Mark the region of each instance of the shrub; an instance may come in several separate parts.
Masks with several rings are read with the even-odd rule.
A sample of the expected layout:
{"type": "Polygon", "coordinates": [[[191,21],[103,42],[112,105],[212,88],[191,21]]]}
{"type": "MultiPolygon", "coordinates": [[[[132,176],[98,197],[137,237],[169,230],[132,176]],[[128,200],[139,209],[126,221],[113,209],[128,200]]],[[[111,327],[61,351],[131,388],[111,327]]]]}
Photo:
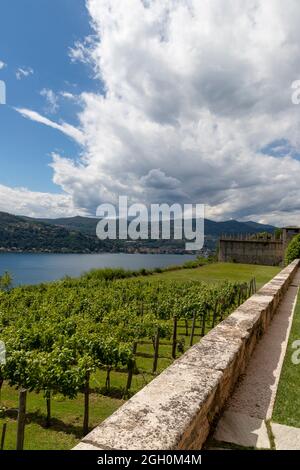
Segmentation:
{"type": "Polygon", "coordinates": [[[136,275],[136,271],[126,270],[122,268],[103,268],[101,269],[92,269],[92,270],[88,272],[83,274],[81,277],[82,280],[95,280],[99,281],[100,280],[111,281],[117,279],[123,279],[133,277],[136,275]]]}
{"type": "Polygon", "coordinates": [[[180,270],[181,268],[181,266],[179,265],[170,265],[166,267],[162,270],[165,272],[180,270]]]}
{"type": "Polygon", "coordinates": [[[193,261],[188,261],[186,262],[181,266],[185,269],[191,269],[199,267],[199,265],[197,261],[197,260],[193,261]]]}
{"type": "Polygon", "coordinates": [[[292,239],[287,248],[285,254],[285,260],[286,264],[290,264],[292,261],[298,258],[300,258],[300,234],[299,234],[292,239]]]}
{"type": "Polygon", "coordinates": [[[13,279],[11,275],[7,272],[6,272],[1,276],[0,277],[0,290],[7,291],[11,288],[13,279]]]}
{"type": "Polygon", "coordinates": [[[154,271],[150,269],[142,268],[141,269],[137,271],[137,275],[146,276],[153,274],[154,271]]]}
{"type": "Polygon", "coordinates": [[[159,267],[155,268],[154,267],[154,272],[157,273],[162,273],[163,271],[163,269],[159,267]]]}

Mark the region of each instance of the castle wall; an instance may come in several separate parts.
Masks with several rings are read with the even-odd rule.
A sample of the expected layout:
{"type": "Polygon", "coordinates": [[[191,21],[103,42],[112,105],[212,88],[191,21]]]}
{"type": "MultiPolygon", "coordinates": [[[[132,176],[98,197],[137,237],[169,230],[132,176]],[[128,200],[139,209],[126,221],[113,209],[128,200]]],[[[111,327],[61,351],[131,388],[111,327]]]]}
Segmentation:
{"type": "Polygon", "coordinates": [[[283,230],[282,235],[284,250],[285,251],[288,245],[293,238],[295,236],[299,234],[300,234],[300,228],[298,227],[284,227],[283,230]]]}
{"type": "Polygon", "coordinates": [[[274,240],[246,240],[224,239],[221,238],[219,244],[219,261],[224,262],[232,262],[250,264],[270,265],[271,266],[280,265],[283,261],[283,244],[281,240],[276,241],[274,240]]]}

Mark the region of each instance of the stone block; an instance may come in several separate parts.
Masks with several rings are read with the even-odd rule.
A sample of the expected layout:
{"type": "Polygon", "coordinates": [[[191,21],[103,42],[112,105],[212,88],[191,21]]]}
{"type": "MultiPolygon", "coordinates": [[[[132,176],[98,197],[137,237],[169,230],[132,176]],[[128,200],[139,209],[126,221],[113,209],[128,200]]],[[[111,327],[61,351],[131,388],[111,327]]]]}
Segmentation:
{"type": "Polygon", "coordinates": [[[300,450],[300,429],[298,428],[291,427],[284,425],[273,423],[271,423],[271,426],[275,441],[276,450],[300,450]]]}
{"type": "MultiPolygon", "coordinates": [[[[222,372],[197,367],[197,363],[191,364],[177,361],[139,392],[118,410],[84,438],[82,442],[94,443],[101,447],[108,447],[114,449],[150,449],[180,449],[182,440],[187,441],[187,431],[192,429],[198,446],[205,441],[209,430],[207,416],[220,380],[222,372]]],[[[191,442],[188,448],[192,448],[191,442]]]]}
{"type": "Polygon", "coordinates": [[[230,443],[245,447],[252,447],[260,449],[270,449],[271,447],[265,422],[260,419],[251,417],[240,413],[225,411],[221,419],[218,424],[214,437],[215,441],[230,443]]]}

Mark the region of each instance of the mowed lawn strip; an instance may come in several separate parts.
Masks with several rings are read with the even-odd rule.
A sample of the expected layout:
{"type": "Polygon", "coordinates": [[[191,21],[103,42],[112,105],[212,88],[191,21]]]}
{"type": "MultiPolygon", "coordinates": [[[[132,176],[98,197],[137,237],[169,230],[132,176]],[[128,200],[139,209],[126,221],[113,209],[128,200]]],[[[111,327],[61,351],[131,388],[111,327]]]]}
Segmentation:
{"type": "Polygon", "coordinates": [[[299,292],[290,335],[286,354],[281,374],[272,420],[277,423],[300,428],[300,364],[293,363],[292,356],[296,357],[296,350],[293,346],[293,343],[300,340],[300,292],[299,292]]]}
{"type": "Polygon", "coordinates": [[[186,281],[190,280],[201,281],[209,283],[220,283],[227,280],[233,282],[249,282],[251,278],[255,277],[258,289],[259,288],[269,281],[280,272],[282,268],[277,266],[268,266],[232,263],[213,263],[194,269],[185,269],[170,271],[152,276],[151,279],[160,281],[164,279],[173,280],[179,280],[186,281]]]}

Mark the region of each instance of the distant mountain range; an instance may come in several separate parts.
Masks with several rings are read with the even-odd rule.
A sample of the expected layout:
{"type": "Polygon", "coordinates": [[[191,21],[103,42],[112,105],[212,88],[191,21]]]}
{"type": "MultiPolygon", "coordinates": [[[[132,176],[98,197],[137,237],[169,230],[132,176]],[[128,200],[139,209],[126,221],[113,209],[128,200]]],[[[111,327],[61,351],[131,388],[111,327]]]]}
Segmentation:
{"type": "MultiPolygon", "coordinates": [[[[271,233],[277,228],[271,225],[260,224],[252,221],[245,222],[241,222],[234,220],[230,220],[222,222],[216,222],[205,218],[205,235],[218,236],[225,233],[227,234],[240,233],[250,233],[269,232],[271,233]]],[[[60,226],[72,230],[76,230],[91,235],[95,235],[97,223],[100,219],[77,216],[77,217],[53,219],[30,219],[48,224],[60,226]]]]}
{"type": "MultiPolygon", "coordinates": [[[[100,241],[96,236],[96,227],[98,219],[78,216],[70,218],[48,219],[38,219],[21,216],[17,216],[0,212],[0,251],[27,252],[85,253],[114,252],[157,252],[157,251],[178,253],[184,251],[184,241],[174,240],[140,240],[136,241],[112,240],[100,241]]],[[[233,220],[218,222],[205,219],[205,246],[209,249],[214,249],[218,239],[221,234],[273,232],[276,227],[269,225],[265,225],[254,222],[241,222],[233,220]]]]}

